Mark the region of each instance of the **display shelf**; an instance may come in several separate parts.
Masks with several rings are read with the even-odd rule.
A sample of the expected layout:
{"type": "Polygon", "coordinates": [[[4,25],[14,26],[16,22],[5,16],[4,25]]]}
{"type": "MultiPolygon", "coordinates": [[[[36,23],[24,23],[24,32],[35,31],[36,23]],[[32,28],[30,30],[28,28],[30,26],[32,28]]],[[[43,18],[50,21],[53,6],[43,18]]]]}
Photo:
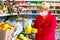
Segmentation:
{"type": "Polygon", "coordinates": [[[56,10],[60,11],[60,9],[48,9],[51,10],[56,10]]]}
{"type": "MultiPolygon", "coordinates": [[[[55,19],[58,21],[60,21],[60,19],[55,19]]],[[[30,20],[34,20],[36,19],[32,19],[30,20]]],[[[59,25],[58,23],[57,25],[59,25]]]]}
{"type": "Polygon", "coordinates": [[[60,21],[60,19],[55,19],[58,21],[60,21]]]}
{"type": "Polygon", "coordinates": [[[36,20],[32,18],[31,20],[36,20]]]}
{"type": "Polygon", "coordinates": [[[57,27],[59,24],[60,23],[57,23],[57,27]]]}
{"type": "Polygon", "coordinates": [[[37,9],[26,9],[29,10],[39,10],[37,9]]]}
{"type": "Polygon", "coordinates": [[[56,29],[55,31],[60,31],[60,29],[56,29]]]}
{"type": "MultiPolygon", "coordinates": [[[[37,13],[32,13],[34,14],[30,13],[20,13],[19,15],[40,15],[37,13]]],[[[0,14],[0,16],[9,16],[13,15],[17,15],[19,14],[0,14]]],[[[54,15],[60,15],[60,14],[51,14],[54,15]]]]}
{"type": "Polygon", "coordinates": [[[25,5],[21,4],[23,5],[18,5],[21,6],[31,6],[29,5],[25,5]]]}
{"type": "Polygon", "coordinates": [[[37,4],[33,5],[35,4],[31,5],[30,4],[28,5],[22,5],[24,4],[18,6],[39,6],[41,4],[37,4]]]}
{"type": "Polygon", "coordinates": [[[0,14],[0,18],[2,16],[8,16],[15,15],[19,15],[17,14],[0,14]]]}
{"type": "Polygon", "coordinates": [[[18,15],[38,15],[38,13],[32,13],[34,14],[30,13],[21,13],[18,15]]]}
{"type": "Polygon", "coordinates": [[[39,6],[41,4],[37,4],[35,5],[29,5],[32,6],[39,6]]]}
{"type": "MultiPolygon", "coordinates": [[[[60,19],[55,19],[58,21],[60,21],[60,19]]],[[[30,20],[34,20],[36,19],[32,19],[30,20]]],[[[58,23],[57,25],[59,25],[58,23]]]]}
{"type": "MultiPolygon", "coordinates": [[[[19,15],[39,15],[39,13],[20,13],[19,15]]],[[[16,14],[12,13],[14,14],[0,14],[0,16],[9,16],[14,15],[18,15],[16,12],[16,14]]],[[[60,14],[53,14],[51,14],[56,16],[57,15],[57,16],[60,15],[60,14]]],[[[56,19],[59,20],[60,20],[60,19],[56,19]]]]}
{"type": "Polygon", "coordinates": [[[56,16],[60,15],[60,14],[56,14],[58,13],[54,14],[51,15],[58,15],[56,16]]]}
{"type": "Polygon", "coordinates": [[[10,16],[10,14],[0,14],[0,18],[2,16],[10,16]]]}
{"type": "MultiPolygon", "coordinates": [[[[34,14],[30,13],[20,13],[20,15],[39,15],[39,13],[32,13],[34,14]]],[[[51,14],[53,15],[57,16],[55,15],[60,15],[60,14],[51,14]]]]}
{"type": "Polygon", "coordinates": [[[58,5],[48,5],[51,6],[60,6],[60,4],[58,5]]]}
{"type": "Polygon", "coordinates": [[[12,13],[9,15],[18,15],[18,13],[12,13]]]}

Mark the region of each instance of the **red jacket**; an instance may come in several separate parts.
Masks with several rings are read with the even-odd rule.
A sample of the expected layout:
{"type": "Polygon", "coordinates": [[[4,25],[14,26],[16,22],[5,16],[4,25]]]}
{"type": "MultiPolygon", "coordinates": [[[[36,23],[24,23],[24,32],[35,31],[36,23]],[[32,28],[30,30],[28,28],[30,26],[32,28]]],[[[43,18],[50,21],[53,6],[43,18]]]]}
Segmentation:
{"type": "Polygon", "coordinates": [[[56,23],[56,17],[51,15],[50,16],[50,12],[45,19],[46,20],[42,21],[44,18],[43,17],[39,15],[37,16],[35,21],[33,27],[38,29],[38,32],[35,37],[35,40],[55,40],[55,35],[56,23]]]}

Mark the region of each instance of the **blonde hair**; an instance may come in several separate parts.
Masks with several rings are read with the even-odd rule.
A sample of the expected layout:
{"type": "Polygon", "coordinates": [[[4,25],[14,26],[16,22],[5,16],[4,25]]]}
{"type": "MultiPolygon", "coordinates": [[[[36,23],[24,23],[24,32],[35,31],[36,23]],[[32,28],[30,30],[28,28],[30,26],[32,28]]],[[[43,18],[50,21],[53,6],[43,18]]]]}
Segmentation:
{"type": "Polygon", "coordinates": [[[39,11],[41,8],[44,9],[48,10],[49,8],[49,4],[45,2],[44,2],[38,6],[39,11]]]}

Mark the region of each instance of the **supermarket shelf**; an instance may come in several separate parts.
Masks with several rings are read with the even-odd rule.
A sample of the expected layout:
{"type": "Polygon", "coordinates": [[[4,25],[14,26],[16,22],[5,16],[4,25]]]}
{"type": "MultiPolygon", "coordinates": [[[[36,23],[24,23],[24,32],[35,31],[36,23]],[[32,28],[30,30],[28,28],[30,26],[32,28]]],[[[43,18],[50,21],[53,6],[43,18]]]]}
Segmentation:
{"type": "Polygon", "coordinates": [[[59,25],[58,23],[57,26],[59,25]]]}
{"type": "Polygon", "coordinates": [[[21,6],[31,6],[29,5],[25,5],[21,4],[23,5],[18,5],[21,6]]]}
{"type": "Polygon", "coordinates": [[[20,13],[20,15],[38,15],[38,13],[32,13],[34,14],[30,13],[20,13]]]}
{"type": "MultiPolygon", "coordinates": [[[[60,21],[60,19],[55,19],[58,21],[60,21]]],[[[31,19],[34,20],[36,19],[31,19]]],[[[58,23],[57,25],[59,25],[58,23]]]]}
{"type": "Polygon", "coordinates": [[[59,5],[55,4],[57,5],[48,5],[51,6],[60,6],[60,3],[59,5]]]}
{"type": "MultiPolygon", "coordinates": [[[[19,15],[40,15],[37,13],[21,13],[19,15]]],[[[7,16],[18,15],[17,12],[16,14],[12,13],[14,14],[0,14],[0,16],[7,16]]],[[[54,15],[60,15],[60,14],[51,14],[54,15]]],[[[60,20],[60,19],[56,19],[59,20],[60,20]]]]}
{"type": "MultiPolygon", "coordinates": [[[[24,4],[20,5],[21,6],[39,6],[41,4],[37,4],[27,5],[22,5],[24,4]]],[[[48,5],[51,6],[60,6],[60,4],[58,5],[48,5]]]]}
{"type": "Polygon", "coordinates": [[[54,14],[51,15],[60,15],[60,14],[56,14],[58,13],[54,14]]]}
{"type": "Polygon", "coordinates": [[[41,4],[37,4],[27,5],[22,5],[24,4],[18,6],[39,6],[41,4]]]}
{"type": "Polygon", "coordinates": [[[18,13],[12,13],[14,14],[9,14],[12,15],[18,15],[18,13]]]}
{"type": "Polygon", "coordinates": [[[56,29],[55,31],[60,31],[60,29],[56,29]]]}
{"type": "Polygon", "coordinates": [[[34,20],[36,19],[32,19],[30,20],[34,20]]]}
{"type": "Polygon", "coordinates": [[[58,21],[60,21],[60,19],[55,19],[58,21]]]}
{"type": "Polygon", "coordinates": [[[29,10],[39,10],[37,9],[26,9],[29,10]]]}
{"type": "Polygon", "coordinates": [[[48,9],[51,10],[59,10],[60,12],[60,9],[48,9]]]}
{"type": "Polygon", "coordinates": [[[0,14],[0,18],[2,16],[10,16],[10,14],[0,14]]]}
{"type": "MultiPolygon", "coordinates": [[[[60,19],[55,19],[58,21],[60,21],[60,19]]],[[[36,19],[31,19],[34,20],[36,19]]],[[[57,25],[59,25],[58,23],[57,25]]]]}
{"type": "Polygon", "coordinates": [[[29,5],[32,6],[39,6],[41,4],[37,4],[35,5],[29,5]]]}
{"type": "MultiPolygon", "coordinates": [[[[39,15],[39,13],[20,13],[20,15],[39,15]]],[[[51,14],[54,15],[60,15],[60,14],[51,14]]]]}
{"type": "Polygon", "coordinates": [[[2,16],[8,16],[17,15],[19,14],[0,14],[0,18],[2,16]]]}

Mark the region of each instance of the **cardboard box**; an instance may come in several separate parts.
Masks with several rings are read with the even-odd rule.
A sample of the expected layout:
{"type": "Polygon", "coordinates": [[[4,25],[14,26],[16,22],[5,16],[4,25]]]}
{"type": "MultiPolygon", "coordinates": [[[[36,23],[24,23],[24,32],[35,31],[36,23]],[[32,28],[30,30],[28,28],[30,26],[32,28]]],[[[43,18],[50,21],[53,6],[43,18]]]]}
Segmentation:
{"type": "Polygon", "coordinates": [[[11,29],[6,31],[4,30],[0,30],[0,40],[11,40],[12,38],[12,36],[14,32],[14,28],[11,29]]]}

